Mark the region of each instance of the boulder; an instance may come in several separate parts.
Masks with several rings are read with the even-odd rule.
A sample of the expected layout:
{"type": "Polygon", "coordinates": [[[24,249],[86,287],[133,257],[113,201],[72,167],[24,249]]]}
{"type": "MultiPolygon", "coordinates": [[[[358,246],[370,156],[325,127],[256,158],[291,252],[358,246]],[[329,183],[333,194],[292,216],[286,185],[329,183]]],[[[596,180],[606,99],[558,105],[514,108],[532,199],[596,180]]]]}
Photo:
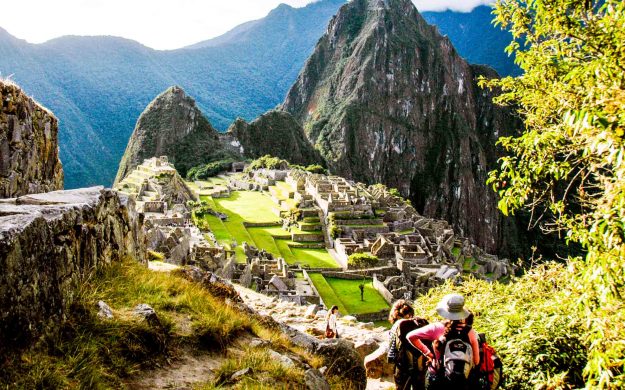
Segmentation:
{"type": "Polygon", "coordinates": [[[113,318],[113,313],[111,308],[103,301],[98,301],[97,305],[99,309],[98,313],[97,315],[102,318],[111,319],[113,318]]]}
{"type": "Polygon", "coordinates": [[[340,377],[347,382],[348,386],[351,386],[356,389],[365,389],[367,382],[366,372],[360,355],[351,342],[343,339],[330,339],[319,342],[315,354],[321,356],[323,360],[323,364],[328,367],[326,375],[340,377]]]}
{"type": "Polygon", "coordinates": [[[366,374],[367,378],[378,379],[382,377],[389,377],[393,375],[394,369],[393,364],[387,362],[387,355],[388,343],[384,342],[372,353],[366,356],[364,360],[364,365],[366,370],[366,374]]]}
{"type": "Polygon", "coordinates": [[[268,352],[272,360],[280,362],[283,366],[290,368],[295,366],[295,364],[292,359],[287,356],[280,354],[279,353],[275,351],[270,349],[268,352]]]}
{"type": "Polygon", "coordinates": [[[319,370],[311,368],[305,372],[305,382],[307,390],[330,390],[330,387],[327,381],[323,375],[319,370]]]}
{"type": "Polygon", "coordinates": [[[152,326],[157,327],[161,327],[162,325],[158,316],[155,311],[150,305],[146,304],[138,304],[133,311],[135,315],[143,318],[152,326]]]}
{"type": "Polygon", "coordinates": [[[373,338],[367,338],[366,340],[362,340],[355,343],[355,348],[358,352],[363,360],[363,362],[365,357],[373,352],[378,349],[379,345],[373,338]]]}
{"type": "Polygon", "coordinates": [[[231,381],[235,382],[237,381],[244,376],[250,375],[254,373],[253,372],[252,368],[248,367],[247,368],[240,370],[234,373],[230,378],[231,381]]]}
{"type": "Polygon", "coordinates": [[[325,318],[327,315],[327,310],[319,310],[316,314],[316,318],[318,318],[325,319],[325,318]]]}
{"type": "Polygon", "coordinates": [[[315,318],[315,314],[317,313],[318,309],[318,305],[314,304],[309,306],[308,305],[305,316],[307,318],[315,318]]]}

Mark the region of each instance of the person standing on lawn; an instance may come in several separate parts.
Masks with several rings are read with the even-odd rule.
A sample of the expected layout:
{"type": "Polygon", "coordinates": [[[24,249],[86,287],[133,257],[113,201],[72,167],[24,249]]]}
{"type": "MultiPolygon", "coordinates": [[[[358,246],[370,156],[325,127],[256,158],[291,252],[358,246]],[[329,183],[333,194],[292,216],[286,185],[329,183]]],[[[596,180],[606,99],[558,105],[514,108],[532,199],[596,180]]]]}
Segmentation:
{"type": "Polygon", "coordinates": [[[337,327],[337,316],[339,312],[338,306],[334,305],[328,312],[326,319],[326,338],[339,338],[339,335],[337,327]]]}

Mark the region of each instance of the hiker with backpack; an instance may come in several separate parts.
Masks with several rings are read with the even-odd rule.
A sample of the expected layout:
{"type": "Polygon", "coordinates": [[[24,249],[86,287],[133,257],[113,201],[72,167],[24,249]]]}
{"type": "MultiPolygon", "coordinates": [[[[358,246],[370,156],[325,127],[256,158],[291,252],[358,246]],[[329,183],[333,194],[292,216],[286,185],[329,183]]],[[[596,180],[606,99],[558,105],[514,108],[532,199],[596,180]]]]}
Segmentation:
{"type": "Polygon", "coordinates": [[[421,390],[425,389],[425,370],[426,368],[424,356],[406,340],[407,334],[413,330],[428,324],[427,320],[414,317],[414,310],[409,302],[402,299],[395,302],[389,314],[389,321],[393,325],[389,333],[389,349],[387,353],[387,360],[394,365],[394,379],[397,390],[421,390]]]}
{"type": "Polygon", "coordinates": [[[428,363],[428,368],[426,377],[427,389],[431,390],[440,389],[469,389],[469,377],[472,369],[480,364],[478,334],[468,325],[463,321],[471,314],[464,306],[464,296],[457,294],[448,294],[437,305],[436,311],[446,320],[430,324],[412,331],[407,336],[407,341],[425,355],[428,363]],[[428,346],[426,342],[432,342],[432,347],[428,346]]]}
{"type": "MultiPolygon", "coordinates": [[[[499,388],[503,381],[503,365],[501,360],[492,346],[487,343],[485,334],[478,333],[479,348],[480,364],[473,370],[469,380],[469,385],[470,389],[481,390],[495,390],[499,388]]],[[[474,315],[470,311],[469,315],[464,321],[467,326],[473,326],[474,315]]]]}

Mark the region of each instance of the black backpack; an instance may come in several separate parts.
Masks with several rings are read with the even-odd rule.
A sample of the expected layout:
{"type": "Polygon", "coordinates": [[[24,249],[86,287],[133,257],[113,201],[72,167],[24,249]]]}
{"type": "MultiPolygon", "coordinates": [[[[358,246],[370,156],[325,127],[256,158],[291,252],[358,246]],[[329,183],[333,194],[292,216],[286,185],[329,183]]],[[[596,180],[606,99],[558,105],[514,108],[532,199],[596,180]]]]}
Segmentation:
{"type": "Polygon", "coordinates": [[[399,365],[413,365],[420,354],[415,356],[416,349],[406,340],[406,335],[411,331],[422,327],[428,325],[428,320],[419,317],[409,320],[405,319],[399,320],[392,329],[389,340],[389,349],[387,353],[387,362],[399,365]]]}

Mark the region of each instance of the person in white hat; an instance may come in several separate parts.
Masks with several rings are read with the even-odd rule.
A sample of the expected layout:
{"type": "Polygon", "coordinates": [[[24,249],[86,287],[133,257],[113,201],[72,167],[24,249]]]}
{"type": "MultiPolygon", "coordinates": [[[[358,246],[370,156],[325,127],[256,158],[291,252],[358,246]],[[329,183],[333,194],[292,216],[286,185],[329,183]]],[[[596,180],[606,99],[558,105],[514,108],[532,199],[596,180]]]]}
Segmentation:
{"type": "Polygon", "coordinates": [[[464,297],[459,294],[447,294],[437,305],[436,310],[445,320],[431,324],[408,333],[407,338],[408,342],[418,349],[425,355],[428,360],[427,389],[451,389],[442,372],[443,368],[441,363],[445,340],[450,340],[452,336],[466,339],[475,353],[472,353],[473,363],[474,367],[479,365],[479,348],[478,335],[471,327],[466,325],[463,321],[471,314],[464,306],[464,297]]]}

